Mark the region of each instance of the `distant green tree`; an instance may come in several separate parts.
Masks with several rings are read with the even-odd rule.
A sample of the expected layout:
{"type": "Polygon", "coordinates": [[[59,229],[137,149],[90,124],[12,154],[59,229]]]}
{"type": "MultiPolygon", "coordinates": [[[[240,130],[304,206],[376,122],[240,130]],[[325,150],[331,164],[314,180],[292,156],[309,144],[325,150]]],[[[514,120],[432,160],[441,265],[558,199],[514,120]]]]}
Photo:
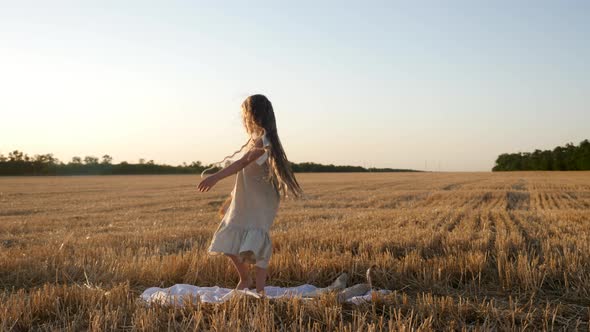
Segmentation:
{"type": "Polygon", "coordinates": [[[84,159],[84,163],[87,165],[97,165],[99,160],[97,157],[91,156],[86,156],[84,159]]]}
{"type": "Polygon", "coordinates": [[[590,170],[590,141],[587,139],[580,143],[576,157],[576,158],[578,169],[583,170],[590,170]]]}
{"type": "Polygon", "coordinates": [[[28,161],[29,157],[21,152],[17,150],[13,150],[15,151],[10,152],[8,157],[9,161],[14,162],[19,162],[28,161]]]}
{"type": "Polygon", "coordinates": [[[543,150],[541,156],[541,170],[554,170],[553,159],[552,152],[549,150],[543,150]]]}
{"type": "Polygon", "coordinates": [[[567,170],[578,170],[578,169],[575,157],[577,148],[573,143],[567,143],[565,147],[565,159],[567,170]]]}
{"type": "Polygon", "coordinates": [[[33,157],[33,161],[37,163],[44,164],[54,164],[59,162],[58,159],[53,156],[53,154],[43,154],[41,155],[36,155],[33,157]]]}
{"type": "Polygon", "coordinates": [[[552,152],[554,169],[564,171],[562,170],[567,170],[567,165],[566,165],[564,148],[560,146],[557,146],[552,152]]]}
{"type": "Polygon", "coordinates": [[[102,156],[102,162],[100,162],[104,165],[110,165],[112,163],[113,159],[110,155],[106,154],[102,156]]]}

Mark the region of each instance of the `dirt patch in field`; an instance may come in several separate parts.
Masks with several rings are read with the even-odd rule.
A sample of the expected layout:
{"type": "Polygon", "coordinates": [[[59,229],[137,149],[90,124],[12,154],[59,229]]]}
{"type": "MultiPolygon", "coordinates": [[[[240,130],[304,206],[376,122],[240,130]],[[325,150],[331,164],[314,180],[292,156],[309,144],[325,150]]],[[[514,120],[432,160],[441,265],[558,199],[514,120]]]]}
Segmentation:
{"type": "Polygon", "coordinates": [[[506,195],[506,210],[530,210],[530,192],[523,192],[509,191],[506,195]]]}
{"type": "Polygon", "coordinates": [[[0,211],[0,216],[26,216],[36,214],[40,212],[41,211],[35,210],[8,210],[4,211],[0,211]]]}
{"type": "Polygon", "coordinates": [[[461,184],[457,183],[453,184],[450,184],[442,187],[442,190],[448,191],[453,190],[459,189],[461,186],[461,184]]]}
{"type": "Polygon", "coordinates": [[[527,190],[527,188],[525,180],[521,179],[516,183],[513,186],[512,184],[512,189],[515,190],[522,191],[527,190]]]}

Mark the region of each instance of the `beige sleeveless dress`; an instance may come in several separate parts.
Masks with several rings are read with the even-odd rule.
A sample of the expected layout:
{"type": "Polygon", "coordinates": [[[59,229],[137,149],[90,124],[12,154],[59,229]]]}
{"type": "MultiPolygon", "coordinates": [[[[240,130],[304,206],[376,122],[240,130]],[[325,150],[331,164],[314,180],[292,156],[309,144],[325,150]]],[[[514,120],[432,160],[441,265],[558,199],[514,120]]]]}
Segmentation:
{"type": "MultiPolygon", "coordinates": [[[[231,193],[232,201],[214,235],[208,250],[209,255],[230,254],[235,255],[245,262],[263,268],[267,268],[272,252],[271,240],[269,235],[269,231],[277,212],[279,204],[279,196],[272,184],[266,180],[268,173],[268,151],[248,165],[237,174],[235,185],[231,193]]],[[[267,146],[270,144],[265,136],[263,136],[263,145],[267,146]]]]}

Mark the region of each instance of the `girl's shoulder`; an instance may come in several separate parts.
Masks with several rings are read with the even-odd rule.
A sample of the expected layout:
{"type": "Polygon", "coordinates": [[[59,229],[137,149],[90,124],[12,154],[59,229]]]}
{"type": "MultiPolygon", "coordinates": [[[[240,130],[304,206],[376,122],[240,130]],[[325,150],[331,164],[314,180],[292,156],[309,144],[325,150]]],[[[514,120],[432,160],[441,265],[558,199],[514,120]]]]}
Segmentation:
{"type": "Polygon", "coordinates": [[[257,148],[261,148],[266,150],[263,155],[260,156],[256,161],[257,165],[261,165],[268,159],[269,153],[267,149],[271,144],[271,143],[266,133],[263,134],[252,139],[253,145],[257,148]]]}
{"type": "Polygon", "coordinates": [[[252,136],[251,143],[252,146],[260,148],[260,147],[265,148],[271,145],[271,143],[266,133],[263,134],[258,136],[252,136]]]}
{"type": "Polygon", "coordinates": [[[262,146],[265,147],[271,146],[269,145],[271,144],[266,133],[264,133],[261,138],[262,142],[262,146]]]}

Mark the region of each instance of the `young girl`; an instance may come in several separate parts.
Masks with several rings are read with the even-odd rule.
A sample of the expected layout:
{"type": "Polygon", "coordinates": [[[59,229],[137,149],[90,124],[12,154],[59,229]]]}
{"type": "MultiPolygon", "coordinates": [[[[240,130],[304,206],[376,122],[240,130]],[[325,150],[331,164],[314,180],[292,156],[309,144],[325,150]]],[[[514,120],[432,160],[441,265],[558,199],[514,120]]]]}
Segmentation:
{"type": "Polygon", "coordinates": [[[220,180],[238,172],[234,188],[231,194],[231,201],[212,240],[208,251],[210,255],[224,254],[230,258],[240,276],[240,280],[236,288],[240,290],[250,288],[252,283],[248,264],[254,264],[256,272],[256,290],[263,296],[268,266],[272,251],[269,229],[277,212],[280,197],[290,193],[298,198],[303,192],[291,170],[289,162],[279,139],[272,104],[265,96],[258,94],[247,97],[242,104],[242,116],[245,128],[250,138],[238,152],[247,147],[248,151],[238,160],[205,179],[197,186],[202,193],[208,191],[220,180]]]}

